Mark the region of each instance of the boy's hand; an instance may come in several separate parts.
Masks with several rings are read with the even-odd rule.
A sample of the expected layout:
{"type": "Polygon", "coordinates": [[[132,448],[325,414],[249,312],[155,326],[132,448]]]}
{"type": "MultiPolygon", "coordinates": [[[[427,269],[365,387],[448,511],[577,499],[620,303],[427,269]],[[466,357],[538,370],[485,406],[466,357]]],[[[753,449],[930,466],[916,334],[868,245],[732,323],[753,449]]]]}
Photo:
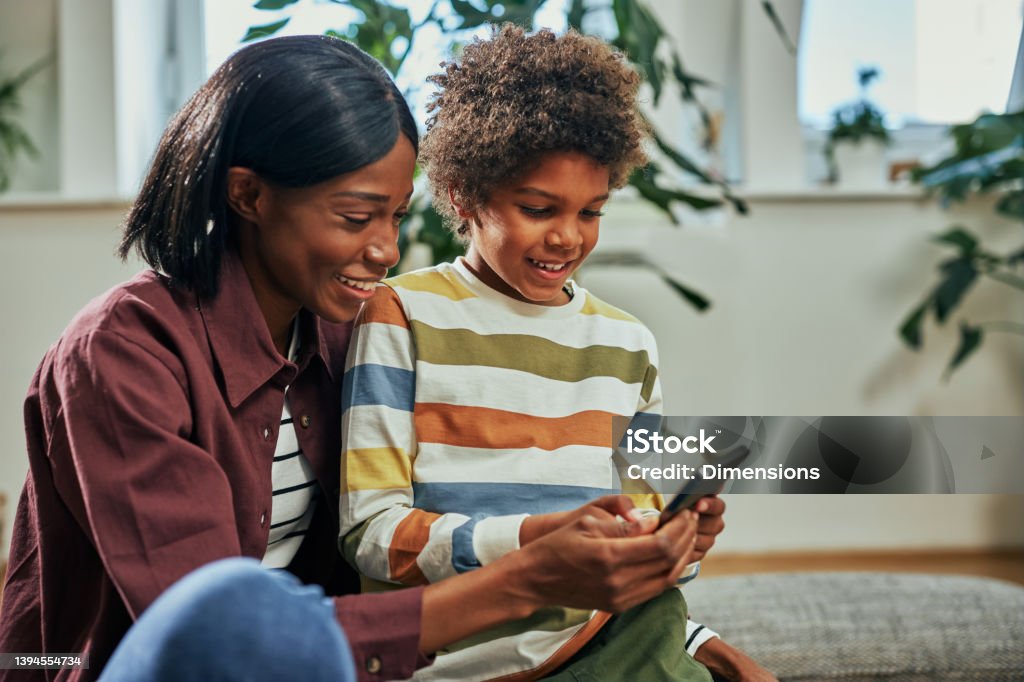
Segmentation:
{"type": "MultiPolygon", "coordinates": [[[[587,514],[500,560],[515,565],[511,572],[521,577],[522,583],[509,583],[508,590],[523,592],[521,596],[536,607],[549,604],[622,612],[675,586],[678,575],[691,562],[697,527],[697,514],[691,511],[683,511],[659,529],[657,517],[645,518],[637,522],[621,523],[613,518],[599,518],[587,514]]],[[[603,504],[598,508],[608,517],[612,514],[603,504]]]]}
{"type": "Polygon", "coordinates": [[[716,495],[709,495],[698,501],[695,509],[699,514],[698,531],[694,554],[693,561],[700,561],[715,543],[716,537],[724,529],[725,525],[723,516],[726,508],[725,502],[716,495]]]}
{"type": "Polygon", "coordinates": [[[717,637],[709,640],[698,648],[694,658],[701,663],[717,676],[733,682],[778,682],[776,677],[743,652],[717,637]]]}
{"type": "Polygon", "coordinates": [[[525,518],[520,528],[520,545],[524,546],[560,528],[570,525],[586,516],[601,520],[614,520],[617,515],[629,522],[637,522],[642,518],[629,497],[624,495],[607,495],[571,511],[535,515],[525,518]]]}

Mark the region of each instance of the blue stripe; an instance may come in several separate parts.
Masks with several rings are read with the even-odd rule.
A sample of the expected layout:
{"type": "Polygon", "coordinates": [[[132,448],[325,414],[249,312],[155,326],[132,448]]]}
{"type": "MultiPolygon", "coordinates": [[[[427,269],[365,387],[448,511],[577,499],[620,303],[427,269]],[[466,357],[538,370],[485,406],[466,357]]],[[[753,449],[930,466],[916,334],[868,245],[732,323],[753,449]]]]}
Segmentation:
{"type": "Polygon", "coordinates": [[[454,530],[452,536],[452,564],[455,571],[461,573],[480,568],[481,564],[473,548],[473,537],[476,524],[488,516],[481,514],[475,514],[463,524],[454,530]]]}
{"type": "Polygon", "coordinates": [[[578,486],[534,484],[463,482],[449,482],[427,483],[413,482],[414,508],[436,513],[459,513],[468,516],[493,516],[525,513],[534,514],[571,510],[604,495],[613,494],[616,490],[578,486]]]}
{"type": "Polygon", "coordinates": [[[412,412],[414,405],[414,395],[415,375],[413,371],[376,364],[363,364],[354,367],[346,373],[343,379],[342,396],[342,408],[343,412],[354,406],[369,405],[379,405],[412,412]]]}

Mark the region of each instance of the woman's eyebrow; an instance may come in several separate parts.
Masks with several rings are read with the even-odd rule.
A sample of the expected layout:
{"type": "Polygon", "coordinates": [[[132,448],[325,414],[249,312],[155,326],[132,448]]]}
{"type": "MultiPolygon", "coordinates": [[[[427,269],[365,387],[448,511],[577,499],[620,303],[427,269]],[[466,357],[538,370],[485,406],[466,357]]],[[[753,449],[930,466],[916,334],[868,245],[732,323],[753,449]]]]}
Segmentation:
{"type": "MultiPolygon", "coordinates": [[[[527,194],[540,196],[557,202],[563,201],[563,198],[560,196],[535,187],[523,187],[514,190],[514,194],[527,194]]],[[[606,192],[591,199],[588,203],[589,204],[609,199],[609,193],[606,192]]]]}
{"type": "MultiPolygon", "coordinates": [[[[340,191],[332,194],[331,197],[347,197],[379,203],[385,203],[390,200],[390,196],[370,192],[352,191],[340,191]]],[[[413,195],[413,190],[410,190],[403,198],[408,199],[413,195]]]]}

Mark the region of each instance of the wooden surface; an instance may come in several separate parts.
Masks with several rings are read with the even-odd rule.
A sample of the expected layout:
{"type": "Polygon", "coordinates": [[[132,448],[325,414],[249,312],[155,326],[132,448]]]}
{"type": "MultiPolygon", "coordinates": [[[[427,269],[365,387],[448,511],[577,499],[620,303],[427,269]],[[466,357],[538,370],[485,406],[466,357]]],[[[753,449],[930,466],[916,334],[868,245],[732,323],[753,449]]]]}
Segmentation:
{"type": "Polygon", "coordinates": [[[757,573],[811,571],[879,571],[971,575],[1001,579],[1024,585],[1024,549],[1010,550],[914,550],[801,552],[743,554],[736,553],[710,554],[702,564],[701,576],[705,577],[757,573]]]}

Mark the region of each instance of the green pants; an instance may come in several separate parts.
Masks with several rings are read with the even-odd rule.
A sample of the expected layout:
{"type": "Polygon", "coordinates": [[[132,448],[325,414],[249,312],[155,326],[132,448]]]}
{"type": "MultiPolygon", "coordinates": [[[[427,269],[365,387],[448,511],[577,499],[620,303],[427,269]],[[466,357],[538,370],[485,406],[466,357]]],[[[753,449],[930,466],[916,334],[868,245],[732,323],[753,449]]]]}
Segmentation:
{"type": "Polygon", "coordinates": [[[712,678],[708,670],[685,651],[685,628],[688,608],[679,589],[670,589],[653,599],[611,619],[594,638],[561,667],[545,679],[557,682],[614,682],[627,680],[631,682],[711,682],[712,678]]]}

